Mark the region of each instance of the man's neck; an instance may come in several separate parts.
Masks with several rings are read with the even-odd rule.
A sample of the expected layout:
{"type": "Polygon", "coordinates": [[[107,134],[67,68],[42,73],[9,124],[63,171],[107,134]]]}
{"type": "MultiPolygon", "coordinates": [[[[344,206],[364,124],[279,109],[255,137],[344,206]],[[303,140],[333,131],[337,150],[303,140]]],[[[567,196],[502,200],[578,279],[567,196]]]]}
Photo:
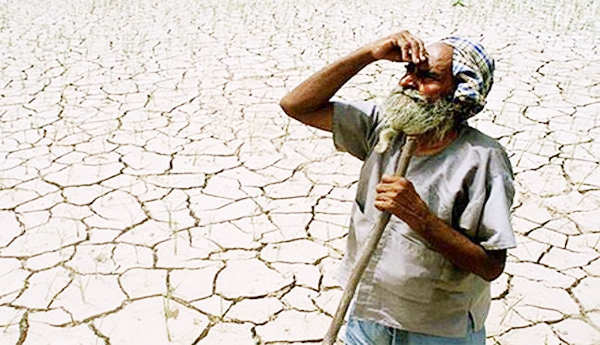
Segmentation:
{"type": "Polygon", "coordinates": [[[428,135],[422,135],[417,137],[417,141],[416,145],[415,154],[417,156],[431,156],[436,154],[442,151],[447,147],[457,138],[458,134],[458,130],[452,130],[441,139],[436,141],[431,141],[431,137],[428,135]]]}

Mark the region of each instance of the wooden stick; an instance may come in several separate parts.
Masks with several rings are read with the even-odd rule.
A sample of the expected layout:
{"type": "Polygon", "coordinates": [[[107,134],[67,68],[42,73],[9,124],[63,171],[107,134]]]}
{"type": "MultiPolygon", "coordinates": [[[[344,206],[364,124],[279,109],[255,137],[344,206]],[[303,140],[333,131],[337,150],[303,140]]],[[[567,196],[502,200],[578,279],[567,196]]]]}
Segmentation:
{"type": "MultiPolygon", "coordinates": [[[[324,345],[333,345],[335,342],[340,329],[344,321],[345,315],[352,300],[359,282],[374,253],[386,227],[390,219],[391,215],[387,212],[383,212],[378,223],[372,231],[366,243],[363,247],[359,257],[353,269],[329,329],[322,343],[324,345]]],[[[407,137],[407,140],[402,150],[400,160],[396,169],[395,176],[404,177],[408,168],[408,164],[415,150],[416,143],[414,137],[407,137]]]]}

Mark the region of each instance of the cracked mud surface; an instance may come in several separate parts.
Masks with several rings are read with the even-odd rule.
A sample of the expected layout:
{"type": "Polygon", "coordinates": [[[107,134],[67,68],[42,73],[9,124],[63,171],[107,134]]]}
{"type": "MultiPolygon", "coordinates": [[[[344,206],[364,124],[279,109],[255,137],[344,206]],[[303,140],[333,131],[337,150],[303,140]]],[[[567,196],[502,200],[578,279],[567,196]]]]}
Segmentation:
{"type": "MultiPolygon", "coordinates": [[[[311,130],[287,118],[278,107],[279,98],[313,72],[367,42],[400,29],[408,29],[430,41],[453,33],[479,38],[497,60],[496,80],[486,109],[471,124],[498,139],[508,148],[515,171],[517,192],[513,221],[520,247],[511,251],[505,274],[492,284],[493,304],[487,324],[488,344],[600,344],[600,143],[600,49],[597,5],[589,0],[550,5],[537,2],[464,1],[453,7],[451,1],[404,2],[370,1],[368,5],[355,1],[109,1],[0,1],[0,265],[0,344],[171,344],[296,344],[320,341],[342,294],[336,279],[337,265],[345,249],[346,226],[360,163],[348,155],[336,152],[328,133],[311,130]]],[[[402,65],[380,62],[368,67],[341,91],[340,96],[351,100],[383,97],[402,73],[402,65]]]]}

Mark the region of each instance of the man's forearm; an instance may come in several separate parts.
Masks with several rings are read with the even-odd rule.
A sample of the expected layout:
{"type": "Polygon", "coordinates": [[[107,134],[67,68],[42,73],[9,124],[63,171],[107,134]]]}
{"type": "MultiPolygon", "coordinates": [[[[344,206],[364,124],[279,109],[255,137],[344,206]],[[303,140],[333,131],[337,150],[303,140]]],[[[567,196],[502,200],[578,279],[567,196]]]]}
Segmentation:
{"type": "Polygon", "coordinates": [[[327,106],[330,100],[341,87],[361,70],[369,64],[375,61],[368,47],[364,47],[359,49],[347,56],[322,69],[309,78],[298,86],[282,99],[280,104],[286,113],[294,117],[313,112],[327,106]]]}
{"type": "Polygon", "coordinates": [[[494,280],[503,272],[506,256],[506,250],[491,251],[487,251],[479,245],[473,242],[463,234],[449,226],[446,222],[431,213],[420,226],[414,226],[413,229],[423,237],[434,249],[459,268],[469,271],[479,276],[488,281],[494,280]]]}
{"type": "Polygon", "coordinates": [[[377,194],[375,201],[375,207],[382,211],[388,212],[404,221],[411,229],[419,234],[438,252],[455,265],[460,268],[478,275],[488,281],[494,280],[503,272],[506,256],[506,250],[487,251],[479,245],[473,242],[466,236],[453,228],[431,211],[415,190],[411,182],[404,178],[391,175],[383,175],[380,183],[376,186],[377,194]]]}

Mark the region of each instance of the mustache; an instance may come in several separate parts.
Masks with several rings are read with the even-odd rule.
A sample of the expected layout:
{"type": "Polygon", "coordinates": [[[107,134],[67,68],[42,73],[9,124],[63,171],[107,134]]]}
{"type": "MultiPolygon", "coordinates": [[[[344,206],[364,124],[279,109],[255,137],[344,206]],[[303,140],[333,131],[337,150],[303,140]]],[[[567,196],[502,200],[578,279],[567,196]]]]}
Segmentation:
{"type": "Polygon", "coordinates": [[[418,103],[421,102],[425,103],[429,103],[428,99],[422,95],[416,90],[412,89],[408,89],[400,87],[395,87],[391,92],[390,96],[393,96],[399,93],[409,98],[418,103]]]}

